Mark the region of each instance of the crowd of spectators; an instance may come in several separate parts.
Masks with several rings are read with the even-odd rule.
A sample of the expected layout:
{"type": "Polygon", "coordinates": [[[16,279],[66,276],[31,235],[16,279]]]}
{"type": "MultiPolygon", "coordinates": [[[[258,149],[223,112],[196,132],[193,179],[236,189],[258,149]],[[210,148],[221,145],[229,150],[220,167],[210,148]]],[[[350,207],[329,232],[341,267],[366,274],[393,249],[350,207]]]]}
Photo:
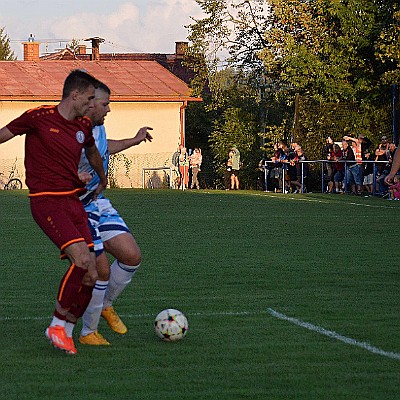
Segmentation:
{"type": "Polygon", "coordinates": [[[172,188],[184,190],[188,189],[190,183],[190,189],[200,189],[200,186],[198,178],[198,174],[201,170],[202,158],[202,152],[200,148],[196,148],[193,150],[189,149],[189,153],[184,145],[179,145],[177,151],[173,154],[171,159],[172,177],[172,188]]]}
{"type": "Polygon", "coordinates": [[[298,161],[307,161],[307,158],[302,148],[298,143],[294,142],[288,147],[284,142],[280,141],[274,145],[274,154],[271,160],[273,164],[270,164],[269,175],[270,189],[276,192],[293,193],[307,192],[307,182],[309,174],[309,164],[300,162],[298,161]]]}
{"type": "Polygon", "coordinates": [[[389,188],[384,181],[385,177],[389,174],[394,154],[396,150],[396,145],[388,140],[387,136],[382,136],[379,145],[374,149],[370,140],[363,135],[358,135],[358,137],[344,136],[340,145],[333,142],[331,138],[327,138],[324,150],[324,154],[329,162],[325,162],[325,170],[328,183],[326,193],[341,194],[345,193],[357,195],[374,195],[386,197],[390,196],[389,188]]]}
{"type": "MultiPolygon", "coordinates": [[[[374,195],[395,199],[397,191],[385,183],[385,177],[389,174],[396,149],[396,145],[388,140],[388,136],[381,136],[381,141],[378,146],[374,147],[371,141],[361,134],[357,136],[344,136],[340,142],[336,142],[330,137],[326,138],[326,143],[323,149],[322,160],[318,160],[323,163],[324,173],[323,178],[326,184],[325,192],[331,194],[349,194],[369,196],[374,195]]],[[[303,162],[308,160],[302,148],[298,143],[294,142],[289,145],[281,141],[275,144],[273,157],[266,164],[267,190],[282,193],[304,193],[309,191],[308,184],[311,163],[303,162]]]]}

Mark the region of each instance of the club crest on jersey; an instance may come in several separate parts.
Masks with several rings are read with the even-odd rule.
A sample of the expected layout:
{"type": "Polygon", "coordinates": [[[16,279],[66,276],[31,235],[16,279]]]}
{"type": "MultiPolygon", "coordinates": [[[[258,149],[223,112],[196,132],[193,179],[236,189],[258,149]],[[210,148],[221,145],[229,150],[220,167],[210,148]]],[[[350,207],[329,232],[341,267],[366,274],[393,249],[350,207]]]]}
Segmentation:
{"type": "Polygon", "coordinates": [[[85,137],[84,133],[82,131],[78,131],[76,134],[76,138],[79,144],[80,142],[80,144],[84,143],[85,137]]]}

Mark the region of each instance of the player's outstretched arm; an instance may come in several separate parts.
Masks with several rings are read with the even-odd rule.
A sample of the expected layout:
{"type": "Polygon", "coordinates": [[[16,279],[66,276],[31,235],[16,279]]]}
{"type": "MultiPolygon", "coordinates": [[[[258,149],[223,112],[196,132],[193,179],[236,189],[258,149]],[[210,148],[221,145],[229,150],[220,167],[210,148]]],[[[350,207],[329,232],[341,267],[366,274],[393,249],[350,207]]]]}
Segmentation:
{"type": "Polygon", "coordinates": [[[0,129],[0,143],[3,143],[13,138],[14,136],[11,132],[7,127],[4,127],[0,129]]]}
{"type": "Polygon", "coordinates": [[[148,131],[154,129],[146,126],[139,129],[136,135],[132,138],[117,140],[108,139],[108,146],[110,154],[114,154],[136,145],[140,144],[141,142],[152,141],[153,137],[151,135],[148,131]]]}

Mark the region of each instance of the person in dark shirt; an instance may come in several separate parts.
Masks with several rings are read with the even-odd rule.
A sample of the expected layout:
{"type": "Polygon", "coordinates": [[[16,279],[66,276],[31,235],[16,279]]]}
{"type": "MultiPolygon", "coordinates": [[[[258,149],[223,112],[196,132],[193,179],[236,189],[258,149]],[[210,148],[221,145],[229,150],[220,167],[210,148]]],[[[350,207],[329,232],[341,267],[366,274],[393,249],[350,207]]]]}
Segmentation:
{"type": "MultiPolygon", "coordinates": [[[[331,154],[333,149],[333,140],[330,136],[326,138],[326,143],[323,149],[322,158],[323,160],[327,160],[330,161],[331,154]]],[[[331,162],[327,162],[325,163],[325,167],[327,174],[327,181],[330,182],[332,177],[333,171],[333,163],[331,162]]],[[[330,191],[329,187],[328,192],[330,191]]]]}
{"type": "Polygon", "coordinates": [[[345,164],[342,162],[343,156],[342,150],[341,150],[339,145],[335,144],[333,146],[333,150],[330,157],[333,162],[334,160],[333,167],[333,171],[330,184],[330,192],[333,192],[333,186],[335,190],[335,193],[339,194],[343,193],[342,189],[342,185],[344,177],[345,164]]]}
{"type": "Polygon", "coordinates": [[[349,144],[346,140],[342,140],[342,161],[346,161],[345,166],[345,175],[344,186],[345,192],[347,192],[350,178],[350,176],[348,172],[349,168],[353,165],[355,165],[355,156],[353,151],[349,144]]]}

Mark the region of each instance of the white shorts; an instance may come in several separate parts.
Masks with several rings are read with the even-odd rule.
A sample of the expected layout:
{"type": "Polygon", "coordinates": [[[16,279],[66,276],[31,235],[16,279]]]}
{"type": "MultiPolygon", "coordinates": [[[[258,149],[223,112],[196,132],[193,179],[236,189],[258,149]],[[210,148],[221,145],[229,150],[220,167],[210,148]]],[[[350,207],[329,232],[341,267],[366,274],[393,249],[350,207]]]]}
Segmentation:
{"type": "Polygon", "coordinates": [[[364,176],[363,183],[364,185],[368,185],[373,184],[373,174],[369,174],[369,175],[364,176]]]}
{"type": "Polygon", "coordinates": [[[92,234],[96,256],[102,253],[104,250],[103,242],[107,241],[120,234],[130,231],[126,224],[115,208],[114,209],[109,199],[101,198],[91,202],[84,207],[88,215],[89,225],[92,234]]]}

